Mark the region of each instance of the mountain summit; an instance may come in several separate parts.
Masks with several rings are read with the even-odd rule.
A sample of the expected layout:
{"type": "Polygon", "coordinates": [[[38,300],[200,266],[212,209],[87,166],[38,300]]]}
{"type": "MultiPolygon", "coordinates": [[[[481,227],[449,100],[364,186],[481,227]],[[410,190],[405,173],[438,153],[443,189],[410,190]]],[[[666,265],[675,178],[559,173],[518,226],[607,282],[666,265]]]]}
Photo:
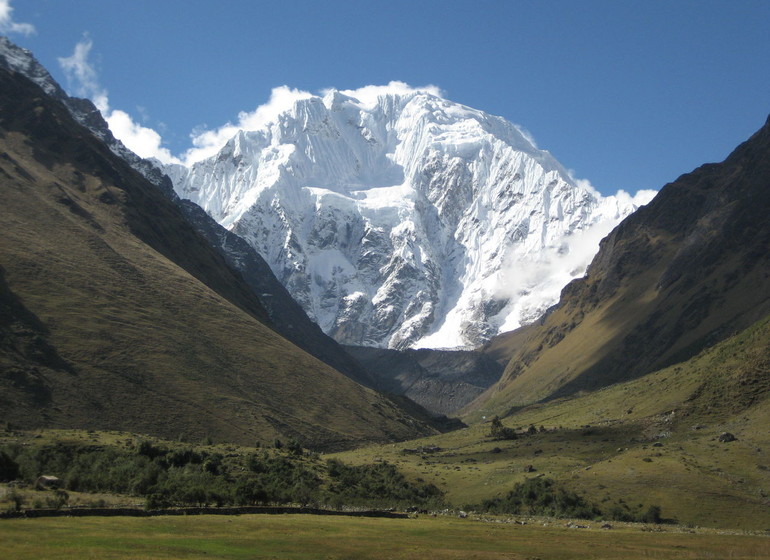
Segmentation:
{"type": "Polygon", "coordinates": [[[276,276],[324,331],[344,344],[386,347],[466,347],[478,345],[499,332],[533,321],[557,301],[560,289],[571,279],[582,274],[601,237],[638,206],[629,196],[602,197],[591,188],[578,184],[548,152],[537,149],[519,128],[505,120],[443,99],[432,92],[399,87],[375,96],[334,90],[296,100],[293,106],[254,131],[240,131],[215,155],[186,167],[174,165],[165,168],[179,195],[200,205],[221,224],[243,238],[266,259],[276,276]],[[584,254],[579,248],[589,241],[592,249],[584,254]]]}

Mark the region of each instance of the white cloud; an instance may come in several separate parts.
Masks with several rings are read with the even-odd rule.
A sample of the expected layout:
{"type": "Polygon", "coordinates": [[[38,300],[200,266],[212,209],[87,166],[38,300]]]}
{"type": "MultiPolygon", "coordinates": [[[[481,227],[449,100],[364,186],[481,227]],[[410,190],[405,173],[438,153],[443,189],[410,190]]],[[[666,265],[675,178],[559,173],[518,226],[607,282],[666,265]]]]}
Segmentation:
{"type": "Polygon", "coordinates": [[[311,93],[286,86],[273,88],[269,101],[265,104],[259,106],[252,112],[239,112],[237,124],[228,123],[214,130],[196,130],[191,135],[191,140],[194,147],[188,150],[183,157],[185,164],[189,165],[214,155],[240,130],[249,131],[258,130],[268,123],[276,120],[279,114],[290,109],[296,101],[315,97],[311,93]]]}
{"type": "Polygon", "coordinates": [[[615,195],[602,197],[588,180],[572,178],[576,185],[594,195],[599,203],[598,219],[586,228],[564,237],[555,246],[547,247],[533,255],[516,256],[513,252],[502,267],[493,285],[492,292],[496,297],[510,299],[509,303],[499,316],[501,323],[501,331],[511,330],[534,320],[559,299],[562,288],[572,280],[583,276],[599,249],[600,241],[609,234],[621,220],[635,209],[650,202],[657,192],[653,190],[640,190],[634,196],[620,189],[615,195]]]}
{"type": "Polygon", "coordinates": [[[521,135],[531,144],[534,149],[539,149],[537,144],[533,136],[529,130],[518,124],[514,124],[514,125],[521,135]]]}
{"type": "Polygon", "coordinates": [[[564,237],[558,246],[545,248],[535,255],[510,261],[501,270],[496,294],[501,297],[516,298],[535,292],[541,295],[536,288],[542,289],[543,284],[554,284],[554,296],[558,297],[558,291],[572,279],[583,275],[589,263],[598,251],[600,240],[608,234],[616,224],[614,220],[602,220],[584,229],[564,237]]]}
{"type": "Polygon", "coordinates": [[[648,204],[658,193],[658,191],[649,189],[643,189],[636,192],[636,194],[632,196],[624,190],[619,190],[615,195],[615,197],[624,203],[631,204],[638,207],[648,204]]]}
{"type": "Polygon", "coordinates": [[[571,169],[568,170],[569,177],[573,182],[578,187],[587,191],[595,197],[600,199],[602,195],[599,192],[591,183],[588,179],[584,179],[578,178],[574,175],[574,171],[571,169]]]}
{"type": "MultiPolygon", "coordinates": [[[[98,74],[89,59],[90,52],[93,45],[90,37],[86,36],[76,45],[72,56],[57,59],[76,95],[91,99],[104,117],[113,135],[118,139],[129,149],[142,158],[155,158],[164,163],[182,163],[173,156],[168,149],[162,146],[162,137],[153,129],[140,125],[124,110],[110,110],[108,92],[99,83],[98,74]]],[[[140,107],[140,112],[146,120],[146,112],[140,107]]]]}
{"type": "Polygon", "coordinates": [[[168,149],[162,146],[162,139],[159,133],[152,129],[141,125],[134,121],[126,112],[119,110],[114,110],[109,112],[105,119],[114,136],[122,141],[124,145],[142,158],[155,158],[164,163],[182,163],[174,157],[168,149]]]}
{"type": "Polygon", "coordinates": [[[14,9],[10,6],[10,0],[0,0],[0,33],[16,33],[26,35],[36,34],[36,30],[33,24],[26,23],[19,23],[14,21],[12,14],[14,9]]]}
{"type": "Polygon", "coordinates": [[[501,268],[492,291],[495,297],[509,299],[508,305],[498,316],[501,331],[510,331],[535,320],[552,305],[558,302],[561,290],[572,280],[583,276],[589,264],[599,249],[599,243],[616,225],[616,220],[601,220],[582,230],[563,238],[558,246],[545,248],[535,255],[513,257],[501,268]]]}
{"type": "Polygon", "coordinates": [[[100,111],[104,114],[109,110],[107,90],[102,88],[99,84],[97,72],[89,60],[90,52],[93,44],[90,38],[86,35],[81,41],[76,44],[73,54],[68,57],[59,57],[58,61],[67,79],[69,87],[74,89],[75,95],[91,99],[100,111]]]}
{"type": "MultiPolygon", "coordinates": [[[[378,97],[390,94],[393,95],[403,95],[415,92],[423,92],[443,98],[445,93],[438,87],[433,85],[428,85],[421,87],[413,87],[401,81],[392,81],[385,85],[369,85],[353,90],[339,90],[343,94],[358,100],[365,106],[369,107],[376,104],[378,97]]],[[[321,92],[324,94],[332,90],[328,89],[321,92]]]]}
{"type": "Polygon", "coordinates": [[[645,205],[651,201],[659,191],[648,189],[643,189],[636,192],[633,196],[623,189],[618,190],[614,195],[605,197],[593,186],[589,180],[575,177],[573,169],[568,169],[569,178],[579,187],[587,191],[599,200],[607,200],[614,199],[618,207],[622,208],[631,205],[638,207],[645,205]]]}

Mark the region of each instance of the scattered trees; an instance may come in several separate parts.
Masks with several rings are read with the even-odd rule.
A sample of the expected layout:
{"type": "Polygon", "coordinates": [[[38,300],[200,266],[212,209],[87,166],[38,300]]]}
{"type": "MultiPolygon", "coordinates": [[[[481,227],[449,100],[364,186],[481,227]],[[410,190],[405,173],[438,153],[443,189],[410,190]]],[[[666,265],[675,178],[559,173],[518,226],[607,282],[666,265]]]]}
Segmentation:
{"type": "Polygon", "coordinates": [[[531,478],[521,483],[517,483],[506,496],[485,500],[478,509],[492,513],[522,514],[557,517],[587,518],[591,519],[601,515],[601,511],[581,496],[556,485],[553,480],[546,478],[531,478]]]}

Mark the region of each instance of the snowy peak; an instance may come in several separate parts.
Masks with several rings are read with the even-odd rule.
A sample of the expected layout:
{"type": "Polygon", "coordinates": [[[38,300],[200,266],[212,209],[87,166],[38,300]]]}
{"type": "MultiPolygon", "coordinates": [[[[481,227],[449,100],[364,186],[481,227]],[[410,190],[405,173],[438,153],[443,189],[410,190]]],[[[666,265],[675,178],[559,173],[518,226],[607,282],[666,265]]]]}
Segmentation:
{"type": "Polygon", "coordinates": [[[388,347],[466,347],[480,344],[499,332],[534,320],[558,299],[559,291],[570,279],[582,274],[602,235],[637,206],[631,201],[607,199],[573,181],[566,170],[546,151],[538,150],[516,126],[502,119],[447,100],[430,91],[386,87],[347,91],[329,90],[322,96],[305,96],[255,130],[238,132],[216,155],[187,167],[167,167],[179,196],[196,202],[223,225],[247,240],[268,262],[280,280],[323,329],[344,344],[388,347]],[[587,240],[596,245],[588,254],[576,247],[587,240]]]}
{"type": "Polygon", "coordinates": [[[6,37],[0,35],[0,67],[22,74],[44,90],[45,93],[59,100],[65,99],[67,95],[49,73],[37,60],[31,52],[16,45],[6,37]]]}

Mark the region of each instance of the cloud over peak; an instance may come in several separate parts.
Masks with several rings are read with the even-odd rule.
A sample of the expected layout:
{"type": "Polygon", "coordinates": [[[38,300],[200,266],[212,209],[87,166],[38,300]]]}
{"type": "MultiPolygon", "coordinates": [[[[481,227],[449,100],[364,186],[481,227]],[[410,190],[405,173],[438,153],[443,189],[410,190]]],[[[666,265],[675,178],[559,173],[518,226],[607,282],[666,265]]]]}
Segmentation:
{"type": "MultiPolygon", "coordinates": [[[[392,81],[385,85],[369,85],[359,88],[351,90],[341,90],[340,93],[359,100],[365,106],[372,106],[376,104],[379,97],[387,95],[406,95],[420,92],[443,98],[445,93],[438,87],[434,85],[428,85],[420,87],[413,87],[406,83],[401,81],[392,81]]],[[[331,91],[331,89],[323,92],[331,91]]]]}
{"type": "MultiPolygon", "coordinates": [[[[92,39],[86,34],[76,45],[71,56],[58,58],[59,63],[67,78],[68,86],[75,95],[91,99],[103,115],[115,137],[142,158],[155,158],[164,163],[181,163],[188,166],[215,155],[224,145],[240,131],[256,131],[277,120],[281,114],[291,110],[296,102],[320,96],[309,92],[284,85],[272,89],[268,101],[252,111],[243,111],[237,114],[237,120],[212,129],[204,126],[195,129],[190,135],[192,146],[177,159],[164,145],[161,135],[151,128],[141,125],[125,111],[110,108],[108,91],[101,86],[96,69],[91,61],[92,39]]],[[[415,88],[401,81],[392,81],[386,85],[368,85],[357,89],[339,90],[342,94],[357,99],[363,106],[370,107],[375,105],[379,97],[386,95],[405,95],[420,92],[444,98],[444,92],[436,86],[430,85],[415,88]]],[[[330,88],[319,92],[323,95],[335,90],[330,88]]]]}
{"type": "Polygon", "coordinates": [[[283,85],[272,89],[268,102],[259,106],[252,112],[241,111],[235,124],[229,122],[215,129],[209,129],[203,128],[193,131],[190,136],[193,147],[186,151],[183,158],[185,164],[189,165],[215,155],[238,131],[252,131],[257,130],[276,120],[280,114],[291,109],[297,101],[314,97],[311,93],[283,85]]]}
{"type": "Polygon", "coordinates": [[[0,33],[16,33],[24,35],[31,35],[36,33],[36,29],[33,24],[14,22],[12,13],[14,9],[11,6],[10,0],[0,0],[0,33]]]}
{"type": "Polygon", "coordinates": [[[86,34],[83,39],[77,43],[72,56],[59,58],[59,63],[67,78],[70,87],[76,95],[91,99],[102,114],[114,136],[128,148],[142,158],[155,158],[164,163],[181,163],[168,149],[162,146],[162,138],[155,130],[138,124],[126,111],[110,109],[108,93],[99,83],[98,74],[89,58],[93,43],[86,34]]]}

